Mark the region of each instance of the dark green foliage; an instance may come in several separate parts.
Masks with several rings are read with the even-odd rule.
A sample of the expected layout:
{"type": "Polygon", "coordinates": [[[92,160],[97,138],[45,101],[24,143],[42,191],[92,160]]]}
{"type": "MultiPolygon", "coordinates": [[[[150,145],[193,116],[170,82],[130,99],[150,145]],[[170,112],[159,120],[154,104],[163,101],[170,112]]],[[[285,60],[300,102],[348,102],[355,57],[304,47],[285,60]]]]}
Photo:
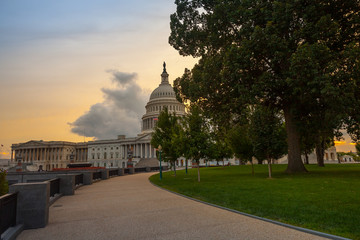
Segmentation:
{"type": "Polygon", "coordinates": [[[253,160],[254,154],[255,156],[253,143],[250,136],[250,128],[249,124],[242,124],[244,125],[236,124],[229,132],[228,137],[231,148],[237,158],[243,163],[250,162],[252,166],[252,175],[254,175],[253,160]]]}
{"type": "Polygon", "coordinates": [[[234,119],[241,117],[248,104],[259,104],[282,110],[285,117],[289,155],[289,164],[286,172],[297,172],[306,171],[301,161],[301,151],[300,146],[302,129],[309,129],[312,125],[316,126],[321,137],[320,141],[334,136],[341,123],[346,120],[349,132],[355,137],[359,136],[360,114],[358,110],[359,103],[360,47],[360,5],[357,0],[341,1],[308,1],[304,0],[288,1],[240,1],[176,0],[177,10],[171,17],[171,35],[168,42],[181,54],[201,57],[198,63],[191,71],[187,70],[182,78],[177,79],[175,86],[179,97],[197,103],[205,110],[205,114],[226,124],[234,119]]]}
{"type": "Polygon", "coordinates": [[[360,239],[360,204],[359,200],[360,178],[360,164],[330,164],[325,168],[321,168],[316,165],[308,165],[309,172],[290,175],[285,173],[286,165],[273,164],[273,179],[266,178],[268,173],[266,165],[255,165],[256,176],[248,175],[251,167],[248,165],[202,169],[202,182],[198,184],[196,176],[196,169],[190,169],[189,174],[185,175],[184,171],[179,171],[177,178],[167,178],[160,182],[157,174],[149,178],[153,183],[170,190],[205,201],[259,216],[315,230],[353,239],[360,239]]]}
{"type": "Polygon", "coordinates": [[[224,160],[233,156],[233,153],[231,149],[230,144],[227,137],[228,132],[226,131],[225,127],[221,127],[212,125],[213,130],[210,135],[211,136],[211,140],[208,147],[208,151],[209,151],[208,155],[209,159],[213,159],[217,161],[217,162],[222,161],[224,165],[224,160]]]}
{"type": "Polygon", "coordinates": [[[169,113],[167,108],[160,112],[157,123],[154,129],[154,133],[152,135],[151,144],[154,148],[158,148],[160,144],[162,148],[162,159],[165,161],[170,162],[174,168],[174,172],[176,176],[175,161],[181,156],[177,150],[176,146],[176,142],[174,142],[174,136],[179,135],[180,127],[178,121],[178,117],[169,113]]]}
{"type": "Polygon", "coordinates": [[[255,157],[259,160],[267,160],[269,167],[269,176],[271,179],[271,162],[284,156],[287,152],[286,136],[286,132],[285,127],[280,114],[269,108],[261,106],[256,106],[251,116],[250,133],[252,139],[255,157]]]}
{"type": "Polygon", "coordinates": [[[9,189],[7,179],[6,181],[6,176],[7,172],[5,170],[1,169],[0,170],[0,196],[7,194],[9,189]]]}
{"type": "Polygon", "coordinates": [[[182,122],[182,129],[183,133],[181,133],[180,143],[187,147],[183,149],[183,154],[180,154],[187,159],[191,159],[192,161],[197,163],[198,167],[198,180],[200,183],[200,178],[199,161],[204,158],[208,158],[210,154],[209,147],[211,143],[211,138],[208,121],[203,117],[201,109],[196,105],[192,105],[190,108],[190,112],[185,116],[182,122]]]}

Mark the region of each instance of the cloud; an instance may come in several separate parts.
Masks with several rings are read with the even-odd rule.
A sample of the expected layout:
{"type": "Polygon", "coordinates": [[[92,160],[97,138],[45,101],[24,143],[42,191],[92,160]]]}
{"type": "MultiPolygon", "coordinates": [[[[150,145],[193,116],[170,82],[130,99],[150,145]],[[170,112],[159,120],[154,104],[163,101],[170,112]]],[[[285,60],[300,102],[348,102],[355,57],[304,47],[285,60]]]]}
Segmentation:
{"type": "Polygon", "coordinates": [[[137,73],[126,73],[115,70],[108,70],[107,72],[112,74],[111,80],[115,83],[117,87],[113,89],[105,88],[101,89],[104,95],[104,102],[93,104],[88,111],[73,122],[68,124],[72,127],[70,131],[81,136],[92,137],[99,139],[114,139],[117,135],[124,134],[128,136],[135,136],[141,131],[141,117],[145,112],[145,106],[148,96],[135,81],[137,77],[137,73]]]}
{"type": "Polygon", "coordinates": [[[116,70],[112,69],[110,69],[105,72],[107,72],[113,74],[112,80],[113,82],[119,84],[117,85],[122,87],[126,86],[128,84],[133,82],[137,77],[137,73],[128,73],[120,72],[116,70]]]}

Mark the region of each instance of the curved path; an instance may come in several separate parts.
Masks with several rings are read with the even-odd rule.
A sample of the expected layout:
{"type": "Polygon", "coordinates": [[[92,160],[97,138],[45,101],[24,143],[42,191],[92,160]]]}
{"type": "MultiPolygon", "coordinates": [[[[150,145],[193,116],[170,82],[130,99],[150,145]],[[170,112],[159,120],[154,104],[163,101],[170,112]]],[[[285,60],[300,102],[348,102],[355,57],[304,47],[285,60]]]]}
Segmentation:
{"type": "Polygon", "coordinates": [[[73,196],[65,196],[56,201],[50,208],[49,224],[44,228],[24,231],[18,236],[17,240],[62,239],[82,239],[86,240],[95,239],[200,239],[299,239],[322,239],[319,237],[234,213],[184,198],[155,187],[148,181],[148,177],[154,173],[145,173],[112,178],[79,188],[73,196]]]}

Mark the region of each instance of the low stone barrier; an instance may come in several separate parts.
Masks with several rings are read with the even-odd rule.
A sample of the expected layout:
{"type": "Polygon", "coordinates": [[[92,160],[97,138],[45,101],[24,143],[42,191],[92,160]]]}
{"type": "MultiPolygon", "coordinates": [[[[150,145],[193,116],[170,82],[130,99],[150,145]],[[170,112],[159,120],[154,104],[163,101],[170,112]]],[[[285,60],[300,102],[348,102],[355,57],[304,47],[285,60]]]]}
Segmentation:
{"type": "Polygon", "coordinates": [[[49,210],[50,188],[50,184],[47,180],[46,182],[28,183],[22,183],[14,184],[9,187],[9,193],[13,193],[18,192],[17,207],[17,224],[23,224],[25,229],[41,228],[46,226],[48,222],[49,216],[49,210]]]}

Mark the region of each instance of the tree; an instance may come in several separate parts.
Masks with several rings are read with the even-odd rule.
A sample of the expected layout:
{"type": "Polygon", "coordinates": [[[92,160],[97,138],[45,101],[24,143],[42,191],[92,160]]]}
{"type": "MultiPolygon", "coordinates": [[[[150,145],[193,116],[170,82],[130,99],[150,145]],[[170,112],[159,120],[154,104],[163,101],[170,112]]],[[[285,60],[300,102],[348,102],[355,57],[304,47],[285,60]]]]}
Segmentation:
{"type": "Polygon", "coordinates": [[[182,125],[182,129],[183,133],[180,134],[184,137],[181,138],[183,146],[187,146],[187,149],[183,149],[184,151],[182,155],[187,159],[191,159],[192,161],[197,163],[198,182],[200,182],[200,173],[199,166],[200,160],[209,157],[210,133],[208,122],[203,116],[202,111],[199,106],[193,104],[190,108],[190,112],[183,118],[182,125]]]}
{"type": "Polygon", "coordinates": [[[228,141],[227,134],[225,127],[212,125],[213,130],[211,133],[211,141],[208,148],[209,150],[208,157],[209,155],[210,159],[215,159],[217,162],[222,161],[223,163],[223,168],[225,165],[225,159],[233,156],[233,153],[230,147],[230,145],[228,141]]]}
{"type": "Polygon", "coordinates": [[[282,157],[287,152],[286,135],[285,127],[281,115],[272,109],[266,107],[260,106],[256,106],[251,116],[250,133],[252,139],[255,157],[259,159],[266,159],[268,163],[269,177],[270,179],[272,176],[271,162],[282,157]]]}
{"type": "Polygon", "coordinates": [[[309,154],[311,154],[315,148],[315,142],[314,140],[315,136],[308,131],[306,132],[302,132],[301,137],[301,152],[305,157],[304,163],[307,164],[309,164],[309,154]]]}
{"type": "MultiPolygon", "coordinates": [[[[177,10],[171,17],[171,34],[168,42],[182,55],[200,57],[199,62],[191,71],[187,70],[177,83],[177,92],[180,97],[200,104],[204,110],[215,118],[223,114],[227,120],[233,115],[239,115],[246,104],[260,104],[284,111],[288,148],[288,166],[286,172],[301,172],[306,171],[301,159],[301,132],[299,128],[302,119],[311,116],[323,106],[326,113],[330,102],[339,115],[345,112],[349,116],[350,112],[345,104],[358,88],[354,80],[360,71],[360,68],[354,68],[360,56],[359,50],[360,34],[360,6],[357,0],[341,1],[307,1],[303,0],[291,1],[240,1],[176,0],[177,10]]],[[[352,118],[358,124],[357,113],[352,118]]],[[[314,118],[317,122],[320,118],[314,118]]],[[[351,109],[356,109],[354,105],[351,109]]]]}
{"type": "Polygon", "coordinates": [[[228,137],[230,145],[230,146],[236,157],[240,159],[240,161],[246,162],[250,162],[252,167],[252,175],[254,175],[254,168],[252,158],[253,160],[254,154],[254,150],[253,143],[250,138],[249,128],[249,124],[242,124],[244,125],[236,124],[229,132],[228,137]]]}
{"type": "Polygon", "coordinates": [[[180,128],[178,121],[178,117],[174,114],[170,114],[166,108],[160,112],[157,123],[154,129],[154,133],[152,134],[151,145],[156,149],[160,144],[162,147],[162,159],[165,161],[170,162],[173,167],[174,171],[174,175],[176,176],[176,160],[180,157],[179,153],[176,148],[176,143],[173,137],[179,134],[180,128]]]}
{"type": "Polygon", "coordinates": [[[355,144],[357,154],[360,158],[360,143],[359,142],[355,144]]]}

